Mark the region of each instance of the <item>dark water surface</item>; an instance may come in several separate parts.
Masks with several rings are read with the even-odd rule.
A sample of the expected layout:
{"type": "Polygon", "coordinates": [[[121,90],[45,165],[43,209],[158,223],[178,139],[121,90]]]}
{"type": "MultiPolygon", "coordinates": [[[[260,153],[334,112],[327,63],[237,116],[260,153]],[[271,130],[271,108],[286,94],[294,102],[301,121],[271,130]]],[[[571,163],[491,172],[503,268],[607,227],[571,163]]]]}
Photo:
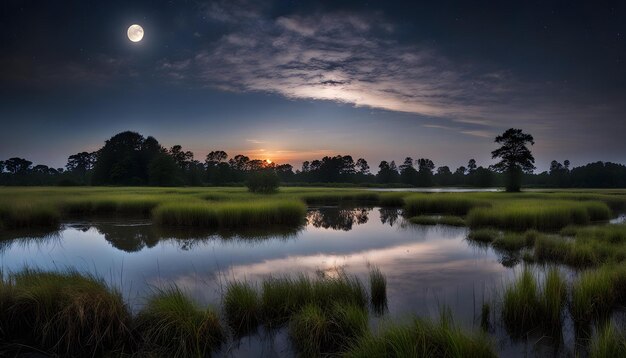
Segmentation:
{"type": "MultiPolygon", "coordinates": [[[[478,328],[482,303],[491,299],[519,270],[516,259],[471,245],[465,239],[468,229],[443,226],[421,226],[407,223],[398,209],[321,207],[309,210],[306,224],[299,228],[274,228],[263,231],[212,232],[183,229],[161,229],[147,220],[114,219],[66,222],[57,232],[21,232],[4,234],[0,241],[0,261],[3,272],[20,270],[26,266],[60,270],[71,268],[99,275],[119,288],[133,309],[140,309],[144,299],[154,288],[177,284],[202,304],[219,305],[222,289],[229,279],[244,279],[254,282],[267,276],[306,273],[312,275],[334,275],[341,271],[358,276],[367,284],[370,265],[378,266],[388,278],[389,313],[382,317],[374,317],[372,325],[384,319],[405,319],[413,314],[437,318],[442,307],[447,307],[461,326],[478,328]]],[[[263,333],[234,342],[223,349],[223,356],[277,356],[292,355],[284,329],[271,335],[263,333]]],[[[546,355],[538,340],[512,344],[506,335],[497,328],[495,333],[500,351],[504,356],[546,355]]]]}

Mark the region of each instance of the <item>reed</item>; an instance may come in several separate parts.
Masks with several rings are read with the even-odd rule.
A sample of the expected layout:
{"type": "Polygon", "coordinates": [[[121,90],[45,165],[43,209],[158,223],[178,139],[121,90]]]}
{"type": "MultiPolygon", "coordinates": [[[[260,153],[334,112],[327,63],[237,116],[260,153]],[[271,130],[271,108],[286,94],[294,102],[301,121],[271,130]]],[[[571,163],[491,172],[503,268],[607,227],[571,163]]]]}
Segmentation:
{"type": "Polygon", "coordinates": [[[203,357],[209,355],[211,351],[216,349],[225,341],[225,335],[219,321],[218,315],[211,309],[200,309],[177,288],[173,287],[168,289],[157,291],[148,301],[143,309],[139,313],[136,319],[136,327],[143,340],[143,353],[174,357],[203,357]]]}
{"type": "Polygon", "coordinates": [[[617,328],[611,323],[607,323],[597,331],[596,335],[592,338],[589,349],[589,358],[605,358],[622,357],[626,356],[626,338],[623,332],[617,328]]]}
{"type": "Polygon", "coordinates": [[[262,227],[270,225],[296,225],[303,222],[306,211],[305,205],[301,202],[294,200],[263,200],[265,201],[203,203],[189,202],[191,203],[173,202],[160,205],[153,210],[153,218],[158,224],[169,226],[185,226],[215,228],[254,227],[262,227]]]}
{"type": "Polygon", "coordinates": [[[381,331],[376,334],[370,333],[366,334],[356,341],[343,356],[351,358],[382,357],[441,357],[446,358],[477,357],[493,357],[497,356],[491,341],[482,333],[465,332],[452,323],[449,319],[442,319],[439,323],[419,318],[415,318],[410,324],[402,325],[390,323],[383,327],[381,331]]]}
{"type": "Polygon", "coordinates": [[[224,310],[230,326],[237,335],[243,335],[255,329],[259,324],[261,317],[261,307],[259,297],[257,292],[248,282],[232,282],[228,284],[223,300],[224,310]]]}
{"type": "Polygon", "coordinates": [[[423,225],[442,225],[455,226],[459,227],[461,226],[465,226],[465,220],[458,216],[444,215],[446,216],[432,216],[421,215],[415,216],[410,218],[409,221],[414,224],[423,225]]]}
{"type": "Polygon", "coordinates": [[[48,272],[26,269],[18,273],[12,273],[2,287],[4,305],[2,314],[7,319],[3,323],[3,331],[10,339],[42,351],[62,355],[98,355],[104,352],[122,352],[132,346],[131,315],[119,292],[107,286],[103,281],[92,276],[82,275],[74,271],[58,272],[48,272]]]}
{"type": "Polygon", "coordinates": [[[387,307],[387,280],[385,276],[378,267],[373,267],[370,271],[369,275],[370,283],[371,300],[371,304],[375,312],[379,313],[383,313],[387,307]]]}

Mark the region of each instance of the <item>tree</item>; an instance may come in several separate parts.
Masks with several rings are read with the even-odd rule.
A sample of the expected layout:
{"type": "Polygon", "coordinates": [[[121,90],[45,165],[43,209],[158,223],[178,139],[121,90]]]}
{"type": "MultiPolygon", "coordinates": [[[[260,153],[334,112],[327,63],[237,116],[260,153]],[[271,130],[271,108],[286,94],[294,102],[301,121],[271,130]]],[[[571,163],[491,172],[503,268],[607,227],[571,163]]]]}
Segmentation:
{"type": "Polygon", "coordinates": [[[381,161],[379,165],[379,171],[377,175],[378,182],[383,183],[392,183],[397,182],[398,174],[396,166],[394,162],[391,164],[386,161],[381,161]]]}
{"type": "Polygon", "coordinates": [[[179,173],[179,168],[175,160],[171,156],[164,153],[160,153],[152,159],[148,166],[149,180],[149,185],[160,186],[174,186],[180,184],[179,173]]]}
{"type": "Polygon", "coordinates": [[[358,172],[359,173],[365,175],[370,174],[370,168],[367,161],[363,158],[359,158],[356,163],[356,168],[358,172]]]}
{"type": "Polygon", "coordinates": [[[399,166],[400,174],[400,182],[411,185],[415,185],[417,180],[417,170],[413,167],[414,163],[412,157],[406,157],[402,165],[399,166]]]}
{"type": "Polygon", "coordinates": [[[194,154],[190,151],[184,151],[181,145],[175,145],[170,148],[169,153],[175,161],[180,168],[184,170],[188,169],[193,160],[194,154]]]}
{"type": "Polygon", "coordinates": [[[495,138],[495,143],[500,144],[502,146],[492,152],[492,159],[500,158],[499,162],[493,165],[493,169],[506,175],[506,190],[509,192],[520,192],[522,173],[531,173],[535,168],[534,164],[535,160],[531,152],[526,145],[529,144],[534,145],[534,139],[532,135],[524,133],[521,129],[510,128],[500,135],[495,138]]]}
{"type": "Polygon", "coordinates": [[[421,187],[425,187],[432,186],[433,182],[433,170],[435,169],[435,165],[432,160],[425,158],[421,158],[417,160],[418,167],[417,178],[417,185],[421,187]]]}
{"type": "Polygon", "coordinates": [[[257,171],[250,174],[246,183],[249,191],[255,193],[268,194],[276,192],[279,186],[279,178],[275,171],[270,169],[264,169],[266,170],[257,171]]]}
{"type": "Polygon", "coordinates": [[[4,165],[7,171],[12,174],[24,173],[28,171],[33,163],[23,158],[14,157],[4,161],[4,165]]]}
{"type": "Polygon", "coordinates": [[[467,170],[469,173],[470,174],[476,170],[477,168],[476,160],[474,159],[470,159],[468,162],[467,170]]]}
{"type": "Polygon", "coordinates": [[[221,150],[217,150],[219,151],[212,151],[208,154],[207,154],[205,163],[208,165],[216,165],[226,160],[228,156],[226,152],[221,150]]]}

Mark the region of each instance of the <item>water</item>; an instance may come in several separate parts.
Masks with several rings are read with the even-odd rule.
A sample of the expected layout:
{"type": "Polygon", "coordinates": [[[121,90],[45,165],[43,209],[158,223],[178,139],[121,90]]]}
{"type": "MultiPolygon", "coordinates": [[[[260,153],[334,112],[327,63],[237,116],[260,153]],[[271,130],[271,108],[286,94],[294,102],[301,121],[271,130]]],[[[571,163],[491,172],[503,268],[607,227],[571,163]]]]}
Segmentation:
{"type": "Polygon", "coordinates": [[[503,190],[500,188],[464,188],[446,187],[441,188],[377,188],[365,189],[368,190],[386,192],[415,192],[438,193],[444,193],[448,192],[453,193],[479,192],[498,192],[503,190]]]}
{"type": "MultiPolygon", "coordinates": [[[[340,271],[359,276],[366,284],[370,265],[378,266],[388,278],[388,317],[403,319],[412,314],[436,318],[443,306],[451,310],[457,322],[467,327],[478,327],[481,304],[494,296],[515,273],[516,259],[471,245],[465,240],[467,229],[443,226],[419,226],[406,222],[398,209],[362,207],[354,208],[320,207],[308,211],[306,225],[299,228],[274,228],[263,231],[212,232],[193,230],[163,230],[147,220],[107,219],[67,222],[56,232],[22,232],[6,233],[0,240],[0,258],[2,271],[17,271],[26,266],[60,270],[71,268],[99,275],[118,287],[134,310],[140,309],[144,299],[155,288],[175,284],[187,291],[200,303],[218,305],[225,282],[231,279],[259,280],[270,275],[284,275],[303,272],[312,275],[333,275],[340,271]]],[[[225,348],[221,355],[228,356],[278,356],[291,355],[286,332],[280,331],[269,337],[263,333],[235,342],[225,348]]],[[[508,356],[521,354],[524,348],[510,342],[497,331],[500,351],[508,356]]]]}

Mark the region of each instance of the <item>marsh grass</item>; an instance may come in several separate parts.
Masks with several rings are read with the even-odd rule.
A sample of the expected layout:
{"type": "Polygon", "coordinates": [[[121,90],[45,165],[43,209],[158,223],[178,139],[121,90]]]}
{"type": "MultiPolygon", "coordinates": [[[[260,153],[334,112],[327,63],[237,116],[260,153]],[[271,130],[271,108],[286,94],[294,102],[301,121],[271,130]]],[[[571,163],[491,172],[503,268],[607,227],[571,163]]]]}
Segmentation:
{"type": "Polygon", "coordinates": [[[475,229],[470,231],[467,237],[467,239],[472,241],[484,243],[490,243],[497,239],[501,235],[500,231],[494,229],[488,228],[482,228],[480,229],[475,229]]]}
{"type": "Polygon", "coordinates": [[[491,327],[492,327],[491,322],[491,305],[488,303],[483,303],[481,307],[481,318],[480,325],[483,331],[487,332],[490,331],[491,327]]]}
{"type": "Polygon", "coordinates": [[[387,308],[387,280],[385,276],[378,267],[374,267],[370,270],[369,277],[370,283],[371,303],[373,308],[376,313],[380,314],[384,312],[387,308]]]}
{"type": "Polygon", "coordinates": [[[461,226],[465,226],[465,221],[462,217],[456,216],[447,215],[443,216],[432,216],[421,215],[415,216],[410,218],[409,221],[414,224],[423,225],[441,225],[456,226],[460,227],[461,226]]]}
{"type": "Polygon", "coordinates": [[[597,269],[583,272],[573,285],[572,292],[571,313],[575,323],[585,326],[594,319],[602,321],[609,317],[611,312],[616,306],[624,304],[626,300],[626,266],[605,265],[597,269]]]}
{"type": "Polygon", "coordinates": [[[336,304],[327,309],[323,309],[315,304],[308,304],[294,315],[289,324],[289,335],[301,357],[319,357],[338,353],[343,351],[366,331],[368,320],[367,312],[361,307],[349,304],[336,304]]]}
{"type": "Polygon", "coordinates": [[[2,285],[3,330],[7,338],[37,349],[61,355],[98,355],[104,352],[122,352],[133,345],[131,326],[131,315],[120,294],[106,285],[103,281],[92,276],[85,276],[73,271],[61,272],[48,272],[26,269],[18,273],[12,273],[2,285]]]}
{"type": "Polygon", "coordinates": [[[443,318],[438,322],[416,318],[411,323],[402,325],[398,324],[388,323],[376,334],[370,333],[366,334],[356,341],[352,346],[343,356],[351,358],[382,357],[441,357],[446,358],[477,357],[496,357],[492,342],[483,333],[466,333],[459,328],[448,318],[443,318]]]}
{"type": "Polygon", "coordinates": [[[259,296],[255,288],[247,282],[235,281],[228,284],[223,301],[224,310],[230,326],[234,331],[236,335],[242,335],[251,332],[259,325],[261,317],[261,306],[259,296]]]}
{"type": "Polygon", "coordinates": [[[601,202],[586,201],[582,202],[552,201],[535,201],[525,200],[516,202],[509,202],[505,205],[501,204],[486,208],[476,208],[471,210],[467,216],[468,225],[473,228],[486,227],[492,227],[516,231],[524,231],[530,229],[545,231],[557,231],[569,225],[586,225],[595,221],[608,220],[611,216],[611,212],[608,206],[601,202]]]}
{"type": "Polygon", "coordinates": [[[592,338],[589,349],[589,358],[601,358],[626,357],[626,338],[623,332],[617,328],[610,322],[604,325],[597,331],[595,336],[592,338]]]}
{"type": "Polygon", "coordinates": [[[60,215],[54,206],[46,203],[38,203],[21,202],[10,205],[0,203],[0,228],[13,229],[36,227],[51,227],[58,226],[60,219],[60,215]]]}
{"type": "Polygon", "coordinates": [[[261,302],[264,322],[270,327],[276,327],[285,323],[296,313],[309,303],[326,310],[334,304],[351,305],[366,309],[368,299],[366,290],[357,278],[342,274],[337,277],[312,279],[305,275],[299,275],[295,277],[270,277],[262,282],[261,302]]]}
{"type": "Polygon", "coordinates": [[[505,289],[503,299],[502,319],[508,332],[515,337],[523,336],[535,329],[540,329],[547,333],[558,334],[562,325],[562,313],[566,302],[567,288],[565,280],[556,268],[552,268],[547,271],[542,287],[538,285],[536,275],[526,266],[516,281],[505,289]]]}
{"type": "Polygon", "coordinates": [[[143,352],[172,357],[203,357],[209,355],[211,351],[216,349],[225,341],[225,335],[219,321],[218,315],[211,308],[203,309],[199,308],[176,287],[157,291],[148,301],[145,306],[139,313],[136,320],[137,330],[143,339],[143,352]]]}
{"type": "Polygon", "coordinates": [[[237,202],[199,203],[193,202],[189,203],[175,202],[160,205],[153,210],[153,217],[156,222],[162,225],[175,226],[184,226],[218,228],[230,228],[252,226],[262,227],[272,225],[296,225],[303,222],[306,212],[305,204],[296,200],[265,200],[263,201],[237,202]]]}
{"type": "Polygon", "coordinates": [[[457,194],[419,194],[410,196],[404,198],[405,203],[404,208],[407,216],[414,216],[426,214],[446,214],[460,216],[466,215],[472,208],[490,206],[489,202],[479,199],[474,199],[469,196],[457,194]]]}

